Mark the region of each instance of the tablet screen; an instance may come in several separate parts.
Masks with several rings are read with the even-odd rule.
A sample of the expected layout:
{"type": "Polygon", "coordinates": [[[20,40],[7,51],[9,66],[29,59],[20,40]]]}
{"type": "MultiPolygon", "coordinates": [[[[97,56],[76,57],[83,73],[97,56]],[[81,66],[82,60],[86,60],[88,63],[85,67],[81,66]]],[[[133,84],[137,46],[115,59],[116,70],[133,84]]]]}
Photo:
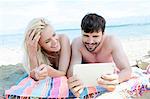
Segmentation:
{"type": "Polygon", "coordinates": [[[77,64],[73,66],[73,75],[75,75],[83,82],[85,86],[94,86],[98,85],[97,82],[97,78],[98,78],[103,74],[112,74],[114,72],[114,68],[115,64],[113,63],[96,63],[92,64],[77,64]]]}

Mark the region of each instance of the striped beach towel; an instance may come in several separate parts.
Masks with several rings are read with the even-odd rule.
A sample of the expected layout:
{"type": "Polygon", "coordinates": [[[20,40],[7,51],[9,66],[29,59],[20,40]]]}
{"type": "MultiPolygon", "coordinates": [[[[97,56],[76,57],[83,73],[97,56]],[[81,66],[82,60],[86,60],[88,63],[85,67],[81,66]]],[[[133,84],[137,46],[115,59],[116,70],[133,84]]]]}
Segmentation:
{"type": "MultiPolygon", "coordinates": [[[[46,79],[39,81],[35,81],[31,78],[29,77],[25,78],[16,86],[11,87],[10,89],[5,91],[5,93],[6,99],[8,99],[12,97],[27,98],[27,99],[30,98],[75,98],[75,97],[71,91],[69,90],[67,82],[67,78],[64,76],[62,77],[53,78],[47,77],[46,79]]],[[[113,92],[122,93],[122,95],[127,95],[122,97],[128,97],[124,99],[127,99],[133,96],[133,97],[135,96],[142,95],[143,92],[150,92],[150,74],[148,73],[144,73],[141,69],[136,68],[132,69],[133,73],[133,77],[131,79],[116,86],[116,88],[113,92]]],[[[98,96],[100,96],[105,93],[108,92],[106,89],[99,86],[95,86],[97,87],[89,87],[84,88],[84,89],[80,95],[80,98],[94,98],[98,96]]]]}
{"type": "Polygon", "coordinates": [[[16,86],[11,87],[10,89],[5,91],[5,93],[6,99],[9,99],[9,97],[13,97],[28,98],[36,97],[39,98],[65,98],[69,96],[69,92],[68,88],[67,79],[64,75],[63,77],[52,78],[48,77],[46,79],[38,81],[34,81],[32,78],[28,77],[24,79],[16,86]]]}
{"type": "MultiPolygon", "coordinates": [[[[30,77],[26,77],[17,85],[16,86],[12,86],[10,89],[5,91],[5,93],[6,99],[17,98],[21,99],[28,98],[26,99],[39,98],[76,98],[70,90],[69,90],[67,82],[67,78],[65,77],[61,77],[53,78],[47,77],[46,79],[39,81],[35,81],[31,78],[30,77]]],[[[94,94],[101,94],[105,92],[107,92],[107,90],[99,86],[95,86],[97,87],[92,87],[84,88],[83,92],[81,93],[80,98],[88,97],[92,97],[96,95],[94,94]]]]}

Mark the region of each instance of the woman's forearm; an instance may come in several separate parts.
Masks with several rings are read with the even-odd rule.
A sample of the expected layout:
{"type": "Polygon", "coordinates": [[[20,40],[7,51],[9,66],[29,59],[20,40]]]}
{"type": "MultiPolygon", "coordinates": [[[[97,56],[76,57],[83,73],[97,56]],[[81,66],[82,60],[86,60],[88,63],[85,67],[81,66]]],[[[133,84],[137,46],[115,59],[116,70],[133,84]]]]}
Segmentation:
{"type": "Polygon", "coordinates": [[[31,54],[30,56],[29,54],[30,67],[31,71],[37,67],[38,65],[37,56],[33,54],[31,54]]]}
{"type": "Polygon", "coordinates": [[[66,74],[66,72],[54,69],[55,68],[49,67],[48,70],[48,74],[50,77],[54,77],[65,76],[66,74]]]}

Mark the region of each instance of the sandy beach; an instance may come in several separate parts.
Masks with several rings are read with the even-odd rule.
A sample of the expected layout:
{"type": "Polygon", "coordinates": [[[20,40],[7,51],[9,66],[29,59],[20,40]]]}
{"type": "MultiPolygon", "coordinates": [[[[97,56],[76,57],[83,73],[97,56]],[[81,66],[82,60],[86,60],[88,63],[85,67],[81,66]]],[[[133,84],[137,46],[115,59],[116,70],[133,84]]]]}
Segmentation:
{"type": "MultiPolygon", "coordinates": [[[[3,95],[5,89],[9,89],[11,87],[9,86],[15,85],[17,84],[19,80],[18,79],[22,78],[22,77],[25,73],[25,72],[22,66],[23,52],[22,50],[18,48],[19,49],[4,48],[0,48],[0,79],[0,95],[3,95]]],[[[130,65],[134,65],[136,64],[136,60],[141,58],[143,56],[149,54],[146,52],[150,51],[150,39],[142,39],[139,38],[135,39],[130,39],[122,40],[122,43],[125,51],[129,59],[130,63],[130,65]]]]}
{"type": "Polygon", "coordinates": [[[122,40],[122,44],[127,55],[131,66],[136,64],[136,60],[138,60],[142,58],[144,56],[150,54],[150,38],[148,39],[149,38],[146,39],[142,38],[144,39],[140,38],[136,38],[132,39],[122,40]]]}

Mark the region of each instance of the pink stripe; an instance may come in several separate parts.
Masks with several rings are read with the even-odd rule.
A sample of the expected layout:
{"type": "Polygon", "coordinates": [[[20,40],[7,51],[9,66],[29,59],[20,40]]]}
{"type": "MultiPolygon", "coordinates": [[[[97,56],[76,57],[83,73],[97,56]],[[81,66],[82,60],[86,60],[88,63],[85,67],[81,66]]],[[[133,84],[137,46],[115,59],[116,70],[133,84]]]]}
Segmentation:
{"type": "Polygon", "coordinates": [[[138,79],[133,79],[135,78],[131,79],[126,82],[124,83],[126,83],[131,87],[137,84],[138,83],[138,79]]]}
{"type": "Polygon", "coordinates": [[[63,77],[60,77],[61,81],[60,85],[61,83],[59,90],[59,94],[58,98],[63,98],[67,97],[69,92],[68,93],[69,90],[67,82],[67,79],[64,75],[63,77]]]}
{"type": "Polygon", "coordinates": [[[8,99],[8,95],[7,94],[5,98],[8,99]]]}
{"type": "Polygon", "coordinates": [[[50,98],[54,98],[58,97],[59,92],[57,91],[59,91],[60,83],[60,77],[56,77],[58,78],[53,78],[53,86],[51,90],[50,98]]]}
{"type": "Polygon", "coordinates": [[[96,87],[88,87],[88,94],[94,93],[97,92],[96,87]]]}
{"type": "Polygon", "coordinates": [[[31,85],[26,88],[25,89],[23,93],[23,96],[31,96],[32,94],[32,89],[33,91],[35,84],[35,82],[32,78],[30,79],[31,85]]]}

